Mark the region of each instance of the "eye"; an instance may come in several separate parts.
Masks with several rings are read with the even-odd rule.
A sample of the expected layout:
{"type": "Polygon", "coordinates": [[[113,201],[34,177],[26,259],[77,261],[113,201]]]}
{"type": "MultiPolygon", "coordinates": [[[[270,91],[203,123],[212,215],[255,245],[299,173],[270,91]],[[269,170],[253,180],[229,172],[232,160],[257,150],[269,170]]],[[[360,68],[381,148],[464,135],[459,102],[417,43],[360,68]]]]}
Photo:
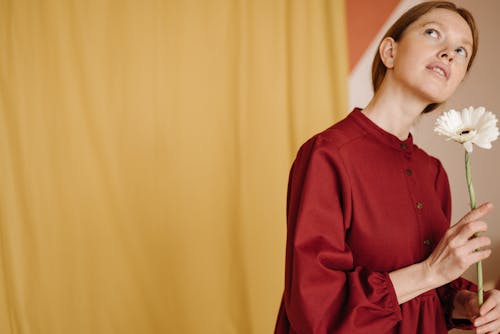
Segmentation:
{"type": "Polygon", "coordinates": [[[429,29],[426,29],[424,33],[429,36],[434,38],[438,38],[440,37],[440,33],[435,29],[431,28],[427,28],[429,29]]]}
{"type": "Polygon", "coordinates": [[[468,53],[466,49],[462,47],[458,47],[460,48],[455,49],[456,54],[462,56],[466,57],[466,58],[468,57],[468,53]]]}

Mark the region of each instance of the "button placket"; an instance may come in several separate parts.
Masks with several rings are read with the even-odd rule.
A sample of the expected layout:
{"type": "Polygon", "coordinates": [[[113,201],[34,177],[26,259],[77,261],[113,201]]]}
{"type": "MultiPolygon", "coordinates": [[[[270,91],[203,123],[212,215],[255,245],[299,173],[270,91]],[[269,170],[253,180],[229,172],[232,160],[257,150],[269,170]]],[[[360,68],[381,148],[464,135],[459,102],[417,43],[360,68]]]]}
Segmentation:
{"type": "Polygon", "coordinates": [[[401,148],[405,158],[408,160],[412,159],[411,158],[411,153],[412,153],[409,149],[408,145],[406,143],[402,142],[401,144],[400,142],[400,148],[401,148]]]}

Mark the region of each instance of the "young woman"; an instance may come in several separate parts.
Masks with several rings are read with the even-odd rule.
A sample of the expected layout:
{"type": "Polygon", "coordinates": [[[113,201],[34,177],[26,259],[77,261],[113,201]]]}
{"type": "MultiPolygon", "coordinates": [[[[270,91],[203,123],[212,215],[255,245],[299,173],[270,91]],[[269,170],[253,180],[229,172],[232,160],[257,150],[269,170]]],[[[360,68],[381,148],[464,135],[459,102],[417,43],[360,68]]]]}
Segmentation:
{"type": "Polygon", "coordinates": [[[487,203],[472,211],[450,228],[451,198],[447,176],[440,162],[413,144],[409,128],[421,113],[430,111],[450,97],[464,78],[474,59],[478,43],[476,26],[470,13],[448,2],[436,1],[419,4],[408,11],[392,26],[380,44],[373,66],[374,97],[364,110],[355,109],[345,119],[307,141],[300,149],[292,167],[289,181],[287,215],[288,225],[285,288],[275,333],[363,333],[382,334],[386,333],[423,334],[445,333],[451,327],[476,328],[477,333],[500,333],[500,291],[489,291],[481,308],[477,306],[476,288],[473,284],[460,277],[468,267],[490,255],[490,239],[484,236],[472,238],[474,233],[487,231],[487,224],[481,220],[492,208],[492,203],[487,203]]]}

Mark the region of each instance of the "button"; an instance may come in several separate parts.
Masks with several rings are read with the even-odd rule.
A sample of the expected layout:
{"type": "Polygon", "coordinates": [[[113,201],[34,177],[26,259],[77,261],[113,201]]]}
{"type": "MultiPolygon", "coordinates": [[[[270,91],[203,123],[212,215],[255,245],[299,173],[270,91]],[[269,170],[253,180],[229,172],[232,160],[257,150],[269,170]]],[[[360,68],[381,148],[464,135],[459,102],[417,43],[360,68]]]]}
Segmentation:
{"type": "Polygon", "coordinates": [[[423,207],[423,203],[419,202],[417,202],[416,205],[417,209],[422,209],[423,207]]]}
{"type": "Polygon", "coordinates": [[[405,143],[400,143],[400,147],[403,149],[406,149],[407,148],[407,144],[405,143]]]}
{"type": "Polygon", "coordinates": [[[424,240],[424,245],[429,246],[431,245],[431,241],[429,239],[425,239],[427,240],[424,240]]]}
{"type": "Polygon", "coordinates": [[[412,170],[410,169],[406,169],[405,171],[406,175],[411,176],[412,174],[412,170]]]}

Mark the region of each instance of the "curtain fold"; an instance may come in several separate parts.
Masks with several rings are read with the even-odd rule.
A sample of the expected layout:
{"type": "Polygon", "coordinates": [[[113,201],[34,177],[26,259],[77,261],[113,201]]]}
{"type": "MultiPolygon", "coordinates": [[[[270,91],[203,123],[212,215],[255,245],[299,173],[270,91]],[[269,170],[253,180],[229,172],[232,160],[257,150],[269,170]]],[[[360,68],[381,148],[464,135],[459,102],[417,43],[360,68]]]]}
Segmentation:
{"type": "Polygon", "coordinates": [[[286,185],[290,164],[300,144],[347,113],[347,62],[344,1],[241,0],[185,1],[166,0],[124,1],[1,0],[0,11],[0,332],[16,334],[103,333],[263,333],[272,331],[283,287],[286,185]]]}

